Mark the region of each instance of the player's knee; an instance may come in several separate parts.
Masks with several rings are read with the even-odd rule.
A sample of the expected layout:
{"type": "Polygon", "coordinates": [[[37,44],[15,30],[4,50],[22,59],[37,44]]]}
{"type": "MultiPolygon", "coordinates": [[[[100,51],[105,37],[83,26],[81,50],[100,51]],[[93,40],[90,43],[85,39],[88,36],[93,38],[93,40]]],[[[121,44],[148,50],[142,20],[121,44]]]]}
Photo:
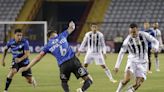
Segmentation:
{"type": "Polygon", "coordinates": [[[128,80],[124,80],[123,79],[122,84],[125,85],[131,80],[129,79],[128,80]]]}
{"type": "Polygon", "coordinates": [[[26,78],[28,83],[31,84],[32,84],[32,78],[26,78]]]}
{"type": "Polygon", "coordinates": [[[61,85],[63,86],[68,85],[67,82],[68,84],[68,80],[61,80],[61,85]]]}
{"type": "Polygon", "coordinates": [[[142,79],[136,83],[137,88],[138,87],[141,86],[141,85],[144,81],[144,79],[142,79]]]}
{"type": "Polygon", "coordinates": [[[85,80],[85,83],[89,84],[90,86],[93,82],[93,80],[89,78],[85,80]]]}
{"type": "Polygon", "coordinates": [[[156,57],[154,58],[158,58],[158,55],[157,54],[153,55],[156,57]]]}

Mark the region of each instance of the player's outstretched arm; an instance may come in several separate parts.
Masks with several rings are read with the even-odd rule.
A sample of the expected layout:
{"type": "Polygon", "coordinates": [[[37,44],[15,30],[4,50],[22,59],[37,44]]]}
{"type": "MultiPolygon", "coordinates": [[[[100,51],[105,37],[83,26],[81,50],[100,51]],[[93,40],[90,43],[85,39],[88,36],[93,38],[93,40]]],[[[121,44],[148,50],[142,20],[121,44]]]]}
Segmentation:
{"type": "Polygon", "coordinates": [[[34,66],[34,65],[40,61],[45,54],[43,51],[39,53],[30,63],[30,64],[27,65],[29,66],[24,67],[19,70],[19,72],[22,72],[27,70],[34,66]]]}
{"type": "Polygon", "coordinates": [[[3,56],[1,62],[3,67],[4,65],[5,67],[5,58],[7,54],[8,48],[9,47],[5,47],[4,50],[3,56]]]}
{"type": "Polygon", "coordinates": [[[72,20],[70,23],[69,21],[69,25],[67,30],[70,35],[75,29],[75,24],[72,20]]]}

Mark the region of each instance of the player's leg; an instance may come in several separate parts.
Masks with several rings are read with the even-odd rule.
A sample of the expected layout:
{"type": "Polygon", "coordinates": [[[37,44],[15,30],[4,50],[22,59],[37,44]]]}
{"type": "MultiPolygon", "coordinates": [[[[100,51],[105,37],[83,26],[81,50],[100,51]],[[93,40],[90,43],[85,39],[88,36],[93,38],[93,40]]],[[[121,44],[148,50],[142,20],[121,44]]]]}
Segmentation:
{"type": "Polygon", "coordinates": [[[156,71],[159,72],[160,71],[159,66],[158,53],[159,52],[155,52],[154,54],[155,58],[155,63],[156,71]]]}
{"type": "Polygon", "coordinates": [[[102,64],[104,65],[99,65],[104,69],[105,73],[110,80],[111,82],[116,83],[118,81],[114,80],[114,79],[109,68],[105,65],[107,64],[102,64]]]}
{"type": "Polygon", "coordinates": [[[94,55],[90,54],[87,53],[84,60],[84,66],[87,70],[88,65],[92,63],[93,61],[93,56],[94,55]]]}
{"type": "Polygon", "coordinates": [[[24,76],[27,81],[27,83],[32,84],[33,87],[36,87],[37,85],[36,81],[34,77],[32,77],[32,74],[31,69],[27,69],[29,70],[22,72],[22,76],[24,76]]]}
{"type": "Polygon", "coordinates": [[[112,75],[110,69],[106,66],[104,56],[103,57],[102,53],[97,53],[96,55],[95,53],[94,60],[96,63],[96,65],[100,65],[103,69],[108,78],[114,83],[118,81],[114,80],[112,75]]]}
{"type": "Polygon", "coordinates": [[[72,69],[71,62],[70,60],[66,62],[61,65],[60,66],[60,75],[61,85],[64,91],[65,92],[70,92],[68,83],[71,73],[72,69]]]}
{"type": "Polygon", "coordinates": [[[146,75],[147,67],[147,63],[142,63],[144,64],[136,64],[137,69],[136,67],[134,74],[135,72],[134,76],[135,74],[136,80],[134,85],[129,87],[128,90],[128,92],[135,92],[141,85],[144,81],[145,79],[146,81],[146,75]]]}
{"type": "Polygon", "coordinates": [[[151,63],[152,65],[151,60],[151,48],[148,48],[148,73],[152,73],[151,68],[151,63]]]}
{"type": "Polygon", "coordinates": [[[124,88],[122,87],[126,87],[124,86],[129,82],[131,78],[131,74],[130,70],[127,70],[124,75],[124,79],[120,81],[120,82],[116,91],[117,92],[122,92],[120,91],[124,88]]]}
{"type": "Polygon", "coordinates": [[[83,83],[82,87],[77,89],[77,92],[83,92],[87,90],[89,88],[93,81],[92,78],[88,73],[86,69],[86,68],[83,67],[80,62],[78,58],[76,57],[74,57],[72,61],[73,66],[73,70],[72,71],[76,77],[77,79],[82,78],[84,80],[83,83]]]}
{"type": "Polygon", "coordinates": [[[7,92],[10,85],[12,81],[13,76],[17,73],[17,69],[15,68],[11,68],[11,69],[8,74],[6,80],[5,91],[3,92],[7,92]]]}

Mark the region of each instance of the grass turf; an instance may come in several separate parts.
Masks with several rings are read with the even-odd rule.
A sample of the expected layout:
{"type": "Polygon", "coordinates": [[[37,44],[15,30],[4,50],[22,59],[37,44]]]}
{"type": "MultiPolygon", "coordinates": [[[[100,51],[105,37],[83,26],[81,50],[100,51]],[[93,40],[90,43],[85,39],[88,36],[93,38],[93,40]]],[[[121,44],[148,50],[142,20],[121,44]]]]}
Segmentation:
{"type": "MultiPolygon", "coordinates": [[[[32,68],[33,72],[33,75],[37,81],[38,85],[36,88],[34,88],[26,82],[26,81],[22,76],[21,78],[21,74],[17,73],[14,77],[9,89],[9,92],[63,92],[63,91],[60,84],[59,71],[56,61],[53,56],[49,55],[46,55],[39,63],[32,68]]],[[[148,74],[147,79],[139,89],[137,92],[164,92],[164,58],[164,54],[160,54],[159,57],[160,63],[160,67],[161,71],[160,72],[156,72],[154,66],[154,58],[152,58],[152,69],[153,73],[152,74],[148,74]]],[[[93,85],[89,88],[87,92],[115,92],[116,89],[118,85],[118,83],[112,84],[109,80],[100,66],[97,66],[94,64],[90,65],[89,64],[88,70],[92,77],[93,77],[94,81],[93,85]]],[[[113,71],[112,71],[116,61],[117,57],[118,54],[108,54],[107,57],[106,61],[107,65],[110,69],[112,73],[114,78],[118,80],[118,81],[123,78],[124,70],[126,62],[127,56],[128,55],[125,55],[118,74],[113,74],[113,71]]],[[[7,75],[11,64],[11,61],[12,57],[10,53],[6,58],[6,67],[4,67],[0,66],[0,92],[3,92],[4,87],[6,78],[7,75]]],[[[70,79],[69,84],[71,92],[76,92],[76,89],[80,87],[81,87],[82,84],[80,84],[81,79],[77,80],[73,74],[72,75],[70,79]]],[[[79,57],[81,61],[82,63],[84,59],[84,55],[82,55],[79,57]]],[[[37,55],[35,54],[31,54],[30,57],[31,60],[33,58],[37,55]]],[[[133,82],[132,80],[132,82],[127,85],[129,85],[133,82]]],[[[125,88],[124,91],[126,88],[125,86],[125,88]]]]}

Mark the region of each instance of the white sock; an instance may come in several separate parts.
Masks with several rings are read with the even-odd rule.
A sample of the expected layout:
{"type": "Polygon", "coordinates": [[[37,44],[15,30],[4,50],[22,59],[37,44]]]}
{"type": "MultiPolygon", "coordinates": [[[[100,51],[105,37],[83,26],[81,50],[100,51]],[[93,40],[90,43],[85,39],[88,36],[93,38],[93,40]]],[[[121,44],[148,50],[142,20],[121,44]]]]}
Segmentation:
{"type": "Polygon", "coordinates": [[[135,92],[134,88],[132,86],[128,88],[127,91],[128,92],[135,92]]]}
{"type": "Polygon", "coordinates": [[[158,58],[155,58],[155,64],[156,70],[159,69],[159,62],[158,58]]]}
{"type": "Polygon", "coordinates": [[[122,88],[123,90],[124,84],[123,86],[122,82],[121,80],[116,91],[117,92],[121,92],[122,88]]]}
{"type": "Polygon", "coordinates": [[[109,69],[105,69],[105,72],[109,79],[112,80],[113,80],[112,74],[111,73],[109,69]]]}

